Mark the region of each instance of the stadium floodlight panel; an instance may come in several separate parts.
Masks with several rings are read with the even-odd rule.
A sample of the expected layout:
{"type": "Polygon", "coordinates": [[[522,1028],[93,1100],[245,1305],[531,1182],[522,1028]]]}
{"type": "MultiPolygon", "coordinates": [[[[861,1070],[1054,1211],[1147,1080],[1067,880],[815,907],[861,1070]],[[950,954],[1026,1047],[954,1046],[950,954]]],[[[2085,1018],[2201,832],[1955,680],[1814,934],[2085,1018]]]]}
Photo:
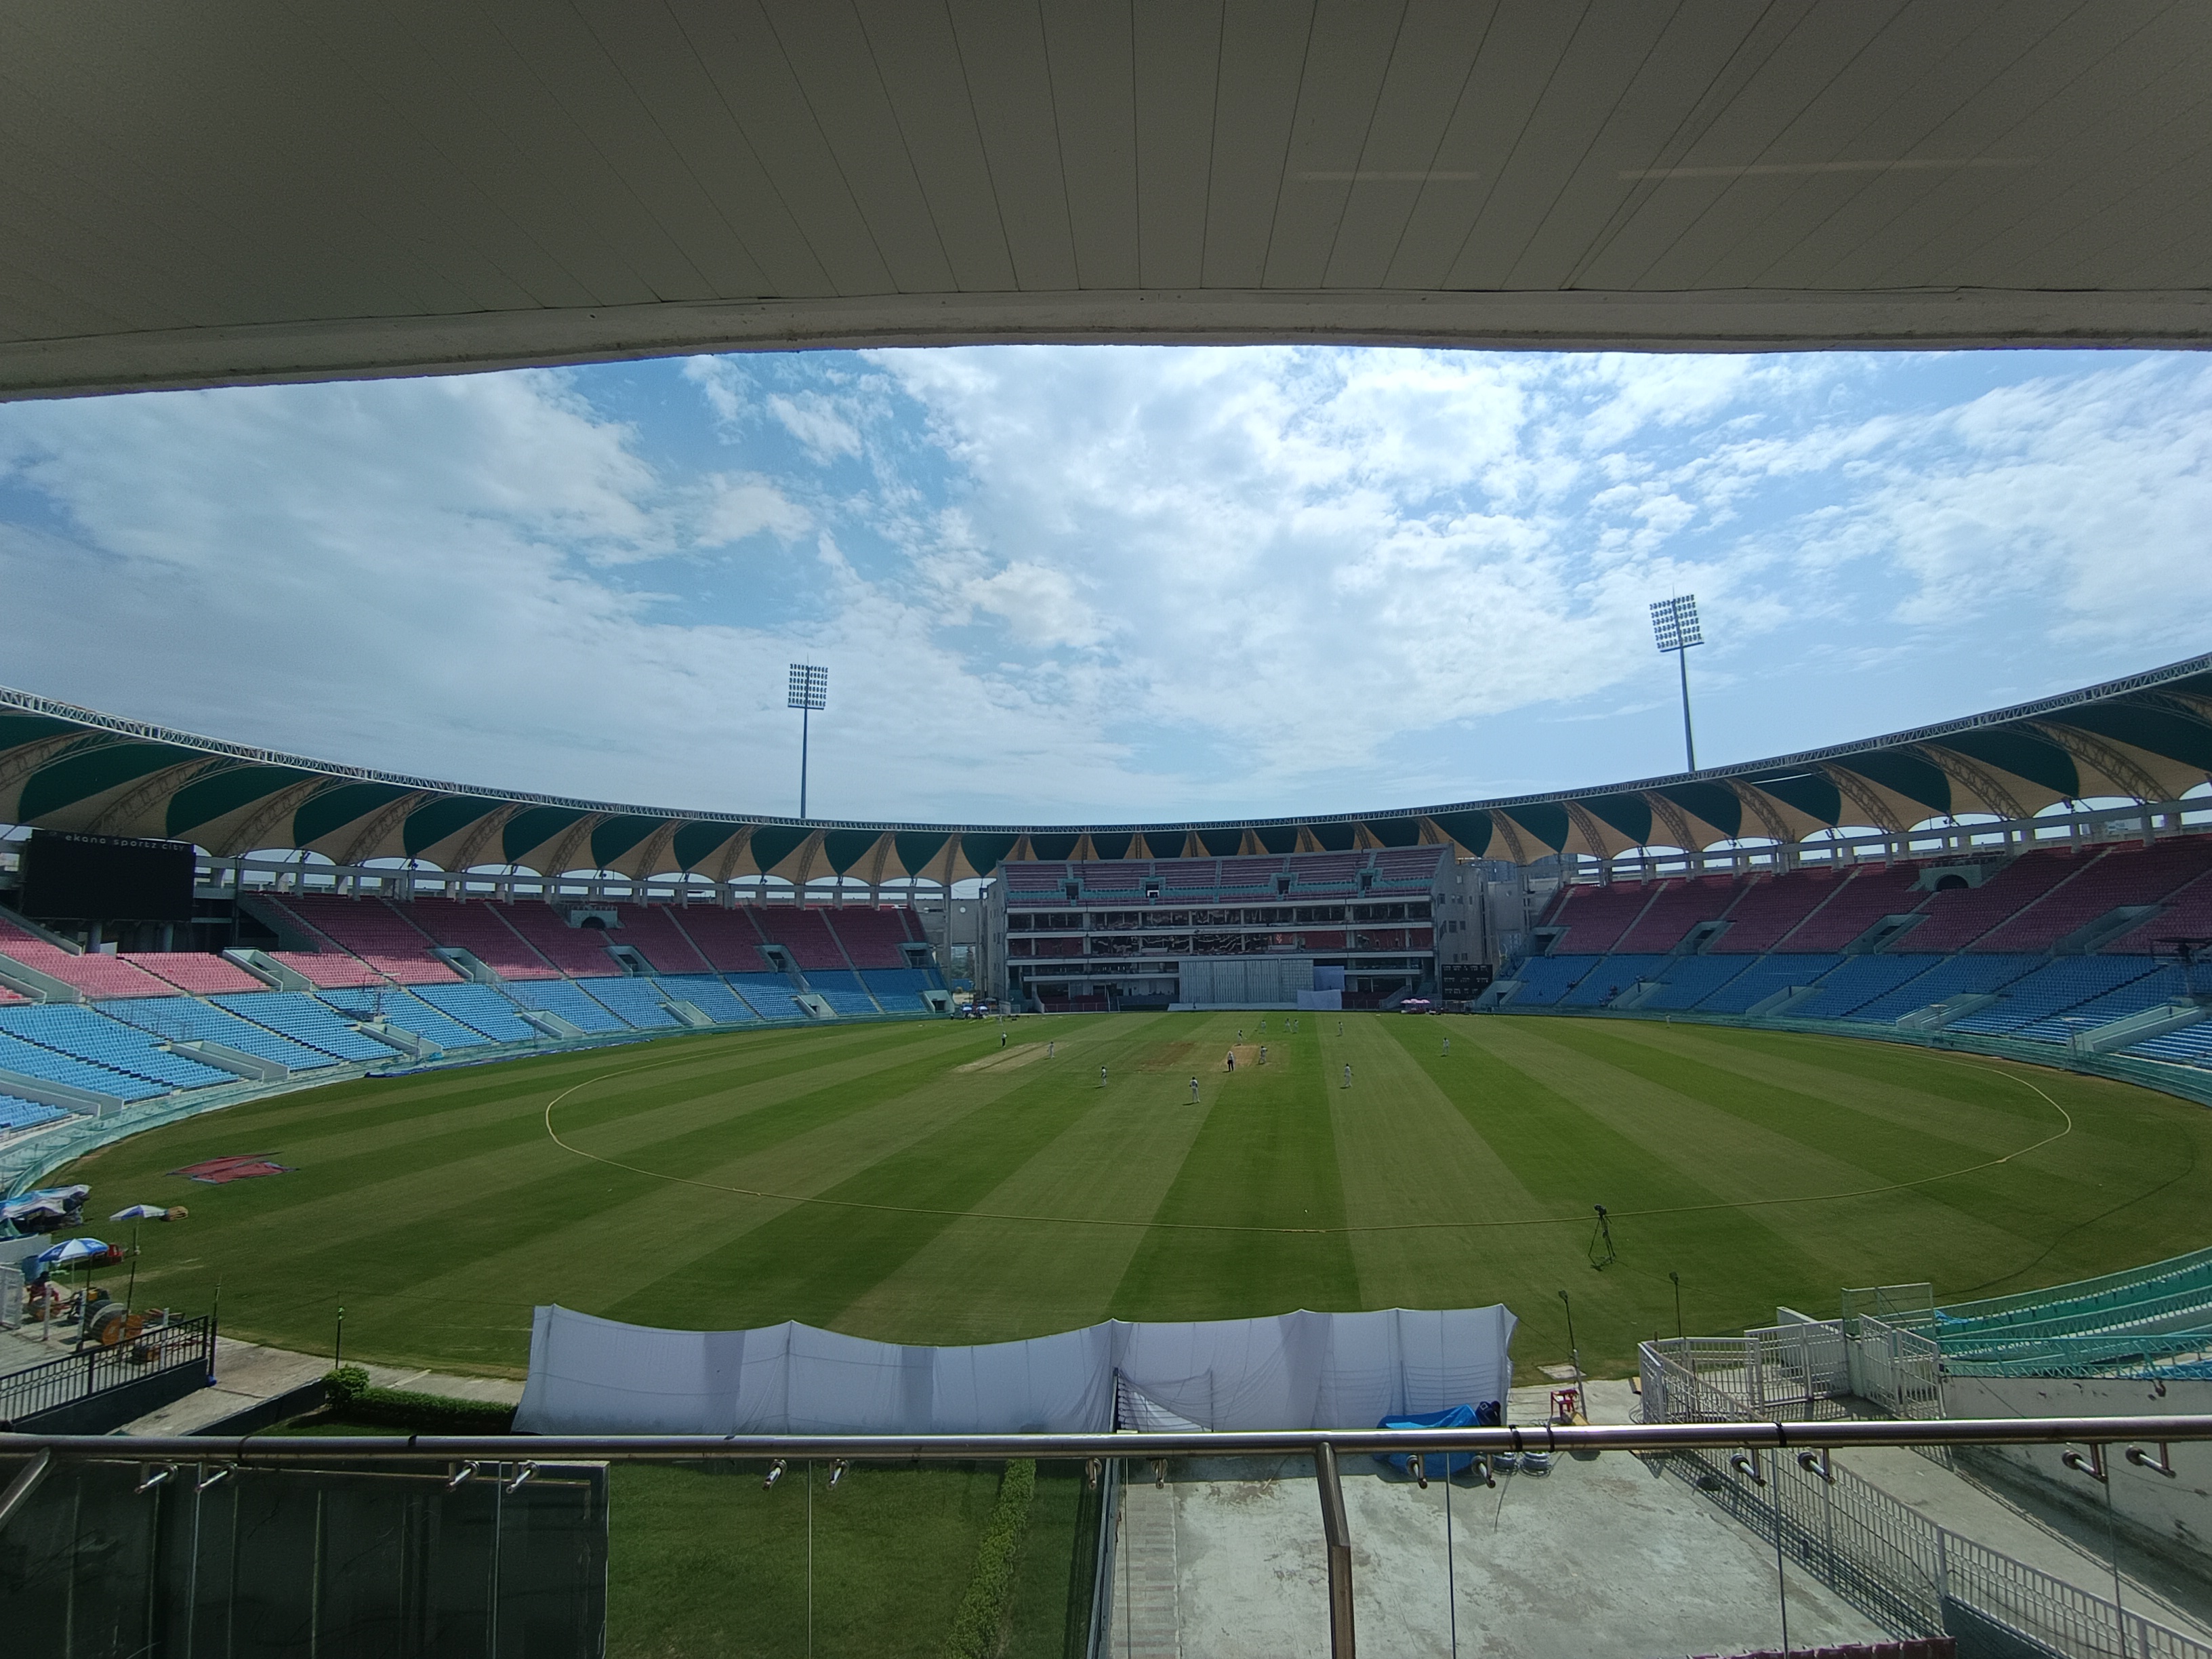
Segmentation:
{"type": "Polygon", "coordinates": [[[1703,642],[1701,628],[1693,595],[1684,595],[1653,603],[1650,607],[1657,648],[1663,653],[1681,650],[1703,642]]]}
{"type": "Polygon", "coordinates": [[[827,666],[793,663],[790,665],[787,707],[811,710],[823,709],[826,706],[827,666]]]}

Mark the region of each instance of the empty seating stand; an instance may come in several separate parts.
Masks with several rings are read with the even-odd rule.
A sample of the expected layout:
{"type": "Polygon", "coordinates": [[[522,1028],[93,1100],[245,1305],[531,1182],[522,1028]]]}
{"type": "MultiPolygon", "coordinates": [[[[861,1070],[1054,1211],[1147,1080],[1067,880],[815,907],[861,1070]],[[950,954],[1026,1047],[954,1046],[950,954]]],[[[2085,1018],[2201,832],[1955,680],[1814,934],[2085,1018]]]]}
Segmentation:
{"type": "Polygon", "coordinates": [[[720,976],[709,975],[658,975],[656,980],[667,999],[689,1002],[720,1024],[750,1024],[757,1023],[757,1017],[720,976]]]}
{"type": "Polygon", "coordinates": [[[218,996],[216,1004],[246,1020],[345,1060],[362,1061],[388,1060],[394,1057],[392,1048],[356,1032],[351,1021],[308,993],[266,991],[256,994],[218,996]]]}
{"type": "MultiPolygon", "coordinates": [[[[518,903],[503,909],[501,916],[542,957],[569,978],[585,979],[620,975],[623,970],[605,946],[620,941],[620,930],[610,931],[588,925],[571,926],[566,912],[544,903],[518,903]]],[[[576,914],[586,915],[599,910],[619,910],[614,906],[576,906],[576,914]]]]}
{"type": "Polygon", "coordinates": [[[633,1028],[581,986],[563,979],[517,982],[509,988],[509,994],[520,1006],[557,1015],[587,1034],[627,1031],[633,1028]]]}
{"type": "Polygon", "coordinates": [[[593,981],[590,988],[592,995],[635,1028],[649,1030],[683,1029],[685,1024],[666,1008],[666,999],[650,978],[610,978],[593,981]]]}
{"type": "Polygon", "coordinates": [[[174,994],[175,987],[118,955],[97,951],[79,954],[65,950],[4,919],[0,919],[0,953],[40,974],[70,986],[89,997],[105,999],[174,994]]]}
{"type": "MultiPolygon", "coordinates": [[[[0,1068],[46,1081],[112,1096],[130,1102],[172,1092],[172,1086],[68,1055],[7,1031],[0,1030],[0,1068]]],[[[11,1014],[21,1010],[0,1011],[11,1014]]]]}
{"type": "Polygon", "coordinates": [[[902,969],[908,965],[904,945],[909,941],[897,912],[863,908],[834,909],[823,913],[853,966],[862,970],[902,969]]]}
{"type": "Polygon", "coordinates": [[[557,979],[561,974],[506,920],[506,913],[515,907],[483,901],[427,898],[415,901],[408,906],[408,915],[438,945],[465,950],[506,981],[557,979]]]}
{"type": "Polygon", "coordinates": [[[1735,881],[1723,878],[1702,878],[1688,881],[1665,883],[1620,937],[1614,949],[1624,953],[1663,953],[1672,951],[1701,922],[1720,920],[1742,890],[1735,881]]]}
{"type": "Polygon", "coordinates": [[[235,1082],[234,1075],[178,1054],[164,1052],[156,1036],[82,1006],[64,1005],[0,1010],[0,1030],[73,1058],[111,1069],[170,1090],[235,1082]]]}
{"type": "Polygon", "coordinates": [[[751,919],[750,910],[694,907],[682,913],[679,920],[686,935],[703,956],[711,970],[721,973],[750,974],[763,972],[768,965],[761,948],[767,940],[751,919]]]}
{"type": "Polygon", "coordinates": [[[1623,935],[1668,884],[1649,886],[1623,884],[1609,886],[1580,887],[1569,890],[1553,907],[1543,925],[1567,929],[1559,948],[1577,956],[1604,954],[1616,947],[1623,935]]]}
{"type": "Polygon", "coordinates": [[[665,906],[623,905],[619,911],[622,926],[611,942],[636,949],[655,971],[666,974],[711,973],[711,964],[702,957],[674,912],[665,906]]]}
{"type": "Polygon", "coordinates": [[[883,1012],[862,984],[858,975],[848,969],[823,969],[805,974],[809,990],[820,996],[840,1015],[874,1015],[883,1012]]]}
{"type": "Polygon", "coordinates": [[[319,994],[320,999],[345,1018],[365,1023],[381,1017],[386,1023],[449,1050],[482,1046],[490,1039],[399,987],[381,992],[359,989],[326,991],[319,994]]]}
{"type": "Polygon", "coordinates": [[[161,979],[166,986],[197,995],[260,988],[263,982],[221,956],[205,952],[162,952],[159,953],[125,953],[120,959],[161,979]]]}
{"type": "Polygon", "coordinates": [[[527,1042],[543,1041],[543,1035],[521,1019],[514,1004],[494,988],[483,984],[469,983],[444,986],[416,987],[416,994],[441,1013],[497,1042],[527,1042]]]}
{"type": "Polygon", "coordinates": [[[433,939],[397,908],[380,898],[294,893],[275,902],[290,915],[386,976],[400,983],[451,982],[461,976],[432,953],[433,939]]]}
{"type": "Polygon", "coordinates": [[[193,998],[175,997],[162,999],[136,999],[101,1005],[101,1012],[170,1041],[207,1041],[282,1064],[295,1073],[325,1068],[337,1063],[335,1057],[245,1020],[216,1006],[193,998]]]}
{"type": "Polygon", "coordinates": [[[848,966],[836,938],[823,920],[822,912],[813,908],[763,907],[751,913],[769,941],[784,946],[802,973],[816,969],[842,969],[848,966]]]}

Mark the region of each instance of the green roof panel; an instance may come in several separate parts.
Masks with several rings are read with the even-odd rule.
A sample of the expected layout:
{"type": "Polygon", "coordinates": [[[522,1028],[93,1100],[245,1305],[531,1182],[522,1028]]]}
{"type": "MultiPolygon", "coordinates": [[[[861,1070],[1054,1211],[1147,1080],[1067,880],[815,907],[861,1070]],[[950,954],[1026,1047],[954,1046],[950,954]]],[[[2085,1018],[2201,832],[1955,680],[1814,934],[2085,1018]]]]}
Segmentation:
{"type": "Polygon", "coordinates": [[[694,821],[678,830],[672,840],[672,855],[677,868],[689,872],[722,848],[744,826],[724,821],[694,821]]]}
{"type": "Polygon", "coordinates": [[[37,769],[23,785],[17,808],[18,819],[26,822],[58,811],[169,766],[204,757],[192,750],[167,744],[124,740],[70,751],[37,769]]]}
{"type": "Polygon", "coordinates": [[[317,792],[295,810],[292,823],[292,838],[296,845],[306,847],[413,791],[402,785],[370,782],[342,783],[317,792]]]}
{"type": "MultiPolygon", "coordinates": [[[[664,817],[631,814],[613,816],[595,825],[591,835],[592,856],[596,868],[611,868],[613,861],[633,850],[671,820],[664,817]]],[[[648,870],[641,873],[649,875],[658,872],[648,870]]]]}
{"type": "Polygon", "coordinates": [[[243,765],[195,779],[171,793],[165,820],[166,834],[173,836],[220,818],[251,803],[313,777],[314,774],[288,767],[243,765]]]}
{"type": "Polygon", "coordinates": [[[515,863],[525,854],[554,839],[587,815],[580,810],[561,807],[539,806],[526,808],[511,817],[501,828],[501,846],[504,860],[515,863]]]}

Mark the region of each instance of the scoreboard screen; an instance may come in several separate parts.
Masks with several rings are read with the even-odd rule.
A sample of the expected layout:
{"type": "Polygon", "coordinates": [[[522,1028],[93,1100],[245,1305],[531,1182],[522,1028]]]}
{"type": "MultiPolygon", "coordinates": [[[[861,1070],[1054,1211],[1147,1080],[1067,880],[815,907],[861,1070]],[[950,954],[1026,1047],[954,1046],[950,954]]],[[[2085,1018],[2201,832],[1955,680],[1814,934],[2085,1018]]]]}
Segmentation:
{"type": "Polygon", "coordinates": [[[193,915],[195,849],[189,842],[120,838],[40,830],[33,832],[23,853],[21,908],[24,915],[39,921],[189,921],[193,915]]]}
{"type": "Polygon", "coordinates": [[[1441,994],[1444,1000],[1456,1001],[1474,1000],[1492,982],[1494,969],[1489,963],[1440,963],[1441,994]]]}

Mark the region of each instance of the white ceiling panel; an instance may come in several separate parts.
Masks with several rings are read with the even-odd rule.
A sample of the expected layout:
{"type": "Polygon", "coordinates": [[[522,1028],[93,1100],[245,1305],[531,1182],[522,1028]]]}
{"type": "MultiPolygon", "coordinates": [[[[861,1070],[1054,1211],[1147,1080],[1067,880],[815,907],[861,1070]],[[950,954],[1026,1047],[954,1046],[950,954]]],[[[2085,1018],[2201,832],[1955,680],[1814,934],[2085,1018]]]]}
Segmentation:
{"type": "Polygon", "coordinates": [[[1668,349],[2072,343],[2203,345],[2212,336],[2212,8],[2197,0],[372,0],[342,7],[217,0],[191,9],[13,7],[0,23],[0,397],[471,368],[726,349],[977,340],[1341,340],[1668,349]]]}

